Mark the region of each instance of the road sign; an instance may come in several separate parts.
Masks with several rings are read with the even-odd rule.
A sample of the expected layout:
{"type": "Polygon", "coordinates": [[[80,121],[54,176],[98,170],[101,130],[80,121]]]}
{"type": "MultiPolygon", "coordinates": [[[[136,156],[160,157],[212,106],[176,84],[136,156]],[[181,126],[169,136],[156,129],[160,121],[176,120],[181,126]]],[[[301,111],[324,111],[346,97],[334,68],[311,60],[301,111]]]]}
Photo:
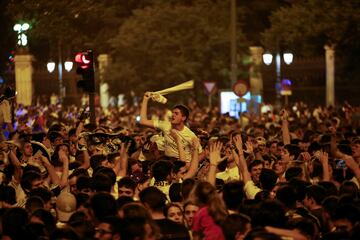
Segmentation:
{"type": "Polygon", "coordinates": [[[280,90],[281,95],[286,96],[292,95],[292,84],[291,80],[287,79],[283,79],[281,83],[281,92],[280,90]]]}
{"type": "Polygon", "coordinates": [[[233,86],[233,91],[237,96],[242,97],[249,91],[249,87],[247,82],[243,80],[238,80],[233,86]]]}
{"type": "Polygon", "coordinates": [[[207,94],[210,95],[214,94],[214,93],[216,89],[216,82],[212,81],[206,81],[204,82],[203,83],[207,94]]]}

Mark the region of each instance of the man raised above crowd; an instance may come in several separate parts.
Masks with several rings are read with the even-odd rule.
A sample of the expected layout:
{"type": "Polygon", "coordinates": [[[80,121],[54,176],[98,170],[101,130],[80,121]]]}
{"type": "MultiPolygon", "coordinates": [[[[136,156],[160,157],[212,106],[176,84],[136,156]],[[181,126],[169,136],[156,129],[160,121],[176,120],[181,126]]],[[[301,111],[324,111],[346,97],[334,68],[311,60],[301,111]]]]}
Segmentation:
{"type": "MultiPolygon", "coordinates": [[[[185,124],[188,119],[189,115],[189,111],[187,107],[183,105],[177,105],[173,107],[172,112],[171,122],[169,122],[158,120],[152,120],[148,119],[147,114],[148,99],[151,98],[151,93],[145,92],[141,108],[140,117],[140,124],[150,127],[159,129],[163,132],[165,144],[165,156],[171,157],[182,160],[188,163],[191,161],[192,155],[191,146],[192,148],[192,139],[196,137],[196,136],[185,124]]],[[[202,152],[201,146],[199,146],[198,153],[202,152]]]]}

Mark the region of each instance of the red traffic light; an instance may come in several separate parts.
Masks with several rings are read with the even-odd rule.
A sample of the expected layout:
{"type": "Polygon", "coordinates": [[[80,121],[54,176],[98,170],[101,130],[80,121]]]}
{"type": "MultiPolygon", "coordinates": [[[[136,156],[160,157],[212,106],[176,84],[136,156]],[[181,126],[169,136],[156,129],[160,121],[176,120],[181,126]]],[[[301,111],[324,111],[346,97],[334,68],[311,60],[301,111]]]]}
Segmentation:
{"type": "Polygon", "coordinates": [[[83,52],[81,53],[77,53],[75,57],[75,62],[79,63],[81,68],[85,68],[83,69],[90,67],[91,63],[91,57],[87,55],[88,54],[83,52]]]}

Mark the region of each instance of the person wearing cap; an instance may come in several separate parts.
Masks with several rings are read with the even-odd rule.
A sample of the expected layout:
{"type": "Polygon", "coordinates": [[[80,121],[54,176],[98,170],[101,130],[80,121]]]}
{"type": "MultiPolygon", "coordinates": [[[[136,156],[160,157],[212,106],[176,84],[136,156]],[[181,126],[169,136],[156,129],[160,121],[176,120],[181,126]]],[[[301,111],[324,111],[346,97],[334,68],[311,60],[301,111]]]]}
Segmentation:
{"type": "MultiPolygon", "coordinates": [[[[164,136],[165,144],[165,155],[169,157],[177,158],[186,162],[190,162],[192,157],[192,153],[191,149],[192,143],[192,139],[198,137],[186,126],[186,122],[189,117],[189,111],[187,107],[183,105],[177,105],[173,107],[172,112],[171,122],[164,121],[158,120],[152,120],[148,119],[147,114],[147,109],[148,101],[150,97],[150,93],[145,93],[141,107],[140,118],[140,124],[150,127],[159,129],[163,132],[164,136]],[[181,148],[185,149],[184,150],[184,159],[181,159],[181,148]]],[[[198,149],[200,154],[202,151],[201,145],[198,149]]]]}
{"type": "Polygon", "coordinates": [[[9,87],[7,87],[4,92],[4,93],[0,98],[0,122],[1,126],[5,125],[5,128],[2,128],[2,134],[0,134],[0,140],[3,141],[5,140],[4,129],[5,131],[7,127],[8,132],[10,132],[10,133],[14,131],[12,123],[11,101],[15,96],[16,94],[15,90],[9,87]]]}
{"type": "Polygon", "coordinates": [[[64,227],[69,220],[72,214],[76,212],[77,208],[77,206],[76,197],[71,193],[66,191],[62,191],[56,200],[56,214],[58,222],[57,223],[57,227],[64,227]]]}

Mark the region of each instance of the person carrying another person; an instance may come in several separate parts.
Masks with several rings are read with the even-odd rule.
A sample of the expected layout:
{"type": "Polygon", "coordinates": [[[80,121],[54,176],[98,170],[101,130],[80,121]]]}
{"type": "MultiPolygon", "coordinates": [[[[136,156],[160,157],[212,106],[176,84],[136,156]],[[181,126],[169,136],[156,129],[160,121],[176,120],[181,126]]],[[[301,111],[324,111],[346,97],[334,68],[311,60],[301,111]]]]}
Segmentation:
{"type": "MultiPolygon", "coordinates": [[[[183,105],[177,105],[173,107],[172,112],[171,122],[169,122],[158,120],[152,120],[148,119],[147,114],[148,99],[151,98],[151,93],[147,92],[144,95],[143,101],[141,106],[140,119],[140,124],[153,128],[158,128],[163,132],[165,143],[165,155],[168,157],[179,159],[188,163],[190,163],[192,156],[192,139],[198,137],[186,126],[186,122],[189,117],[189,111],[187,107],[183,105]]],[[[200,145],[198,148],[199,153],[203,152],[200,145]]]]}

